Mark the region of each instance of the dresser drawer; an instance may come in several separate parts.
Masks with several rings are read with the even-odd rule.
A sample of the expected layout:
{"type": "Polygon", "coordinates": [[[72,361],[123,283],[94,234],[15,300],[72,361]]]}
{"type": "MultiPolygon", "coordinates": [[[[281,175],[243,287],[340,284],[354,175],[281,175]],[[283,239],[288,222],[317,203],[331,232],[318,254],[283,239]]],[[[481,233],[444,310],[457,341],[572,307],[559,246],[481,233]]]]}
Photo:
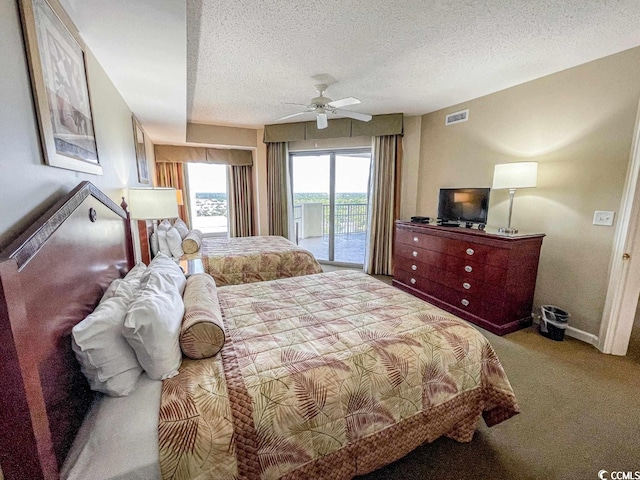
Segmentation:
{"type": "Polygon", "coordinates": [[[497,286],[503,286],[506,284],[507,274],[506,268],[484,264],[472,259],[446,255],[447,259],[445,268],[452,272],[463,276],[468,279],[472,279],[476,281],[481,281],[485,283],[497,286]]]}
{"type": "Polygon", "coordinates": [[[445,268],[447,261],[446,256],[443,254],[435,251],[429,250],[412,245],[402,244],[396,244],[396,260],[401,258],[410,260],[415,262],[419,262],[436,266],[440,268],[445,268]]]}
{"type": "Polygon", "coordinates": [[[426,294],[439,299],[466,312],[499,324],[504,323],[505,319],[503,302],[490,303],[480,297],[476,294],[456,290],[434,280],[433,279],[421,277],[405,270],[399,270],[394,276],[394,280],[426,294]]]}
{"type": "Polygon", "coordinates": [[[476,296],[457,291],[441,285],[437,284],[432,287],[433,296],[442,300],[450,305],[458,308],[466,312],[477,316],[497,325],[501,325],[507,323],[507,317],[505,313],[505,308],[503,304],[488,303],[483,299],[476,296]]]}
{"type": "Polygon", "coordinates": [[[401,244],[410,245],[416,247],[428,249],[435,251],[444,251],[445,248],[442,241],[447,239],[445,239],[424,233],[401,229],[396,230],[396,242],[401,244]]]}
{"type": "Polygon", "coordinates": [[[508,265],[509,253],[507,249],[498,248],[466,241],[447,239],[444,253],[449,255],[467,260],[474,260],[479,263],[501,267],[505,267],[508,265]]]}
{"type": "Polygon", "coordinates": [[[506,291],[504,287],[490,284],[476,279],[470,278],[462,273],[462,275],[446,271],[442,271],[439,279],[434,279],[445,286],[464,294],[482,298],[486,303],[497,304],[501,304],[504,300],[506,295],[506,291]]]}
{"type": "Polygon", "coordinates": [[[502,267],[507,267],[509,256],[509,251],[504,248],[499,248],[474,242],[466,239],[462,240],[454,239],[441,236],[401,229],[396,230],[396,241],[399,246],[409,246],[441,253],[468,260],[472,259],[480,263],[502,267]]]}
{"type": "Polygon", "coordinates": [[[411,266],[417,262],[426,265],[431,265],[463,276],[471,280],[480,281],[500,287],[506,283],[506,268],[483,264],[471,256],[465,258],[446,254],[406,244],[396,244],[396,255],[394,259],[394,268],[398,268],[412,269],[411,266]]]}

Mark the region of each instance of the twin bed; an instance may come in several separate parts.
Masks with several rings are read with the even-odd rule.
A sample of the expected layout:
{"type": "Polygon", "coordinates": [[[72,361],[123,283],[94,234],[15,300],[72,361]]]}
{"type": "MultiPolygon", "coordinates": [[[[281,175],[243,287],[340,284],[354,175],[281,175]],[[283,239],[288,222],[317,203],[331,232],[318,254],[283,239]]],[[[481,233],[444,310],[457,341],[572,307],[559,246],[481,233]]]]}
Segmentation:
{"type": "Polygon", "coordinates": [[[177,376],[157,382],[143,373],[131,395],[115,398],[91,393],[71,350],[70,329],[92,312],[108,285],[134,267],[125,212],[86,181],[55,206],[0,256],[0,347],[3,359],[0,380],[0,460],[5,478],[172,478],[176,479],[295,478],[348,478],[374,470],[400,458],[419,445],[445,435],[459,441],[470,441],[480,417],[491,426],[519,412],[515,397],[502,368],[487,340],[467,323],[431,305],[358,272],[332,272],[216,288],[225,340],[220,353],[207,359],[183,359],[177,376]]]}

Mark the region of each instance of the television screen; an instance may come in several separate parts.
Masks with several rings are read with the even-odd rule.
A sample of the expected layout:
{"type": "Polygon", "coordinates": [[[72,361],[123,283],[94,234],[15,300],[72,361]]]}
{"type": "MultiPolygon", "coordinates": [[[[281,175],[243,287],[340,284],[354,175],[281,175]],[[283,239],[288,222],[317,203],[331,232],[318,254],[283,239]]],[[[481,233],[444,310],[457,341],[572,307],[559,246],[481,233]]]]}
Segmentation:
{"type": "Polygon", "coordinates": [[[445,189],[440,189],[438,209],[438,217],[445,221],[458,221],[480,223],[486,223],[487,220],[490,188],[458,188],[454,189],[449,188],[445,189]]]}

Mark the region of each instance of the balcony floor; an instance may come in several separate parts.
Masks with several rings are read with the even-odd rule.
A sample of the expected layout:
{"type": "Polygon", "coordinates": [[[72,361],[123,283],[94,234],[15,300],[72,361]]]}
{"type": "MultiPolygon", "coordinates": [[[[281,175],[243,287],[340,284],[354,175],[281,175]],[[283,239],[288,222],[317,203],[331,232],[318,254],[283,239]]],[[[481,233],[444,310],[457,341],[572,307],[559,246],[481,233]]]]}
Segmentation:
{"type": "MultiPolygon", "coordinates": [[[[334,256],[334,262],[362,265],[364,260],[366,241],[366,233],[360,233],[335,235],[334,256]]],[[[328,261],[329,241],[329,236],[323,236],[321,237],[314,237],[299,239],[299,246],[311,252],[320,261],[328,261]]]]}

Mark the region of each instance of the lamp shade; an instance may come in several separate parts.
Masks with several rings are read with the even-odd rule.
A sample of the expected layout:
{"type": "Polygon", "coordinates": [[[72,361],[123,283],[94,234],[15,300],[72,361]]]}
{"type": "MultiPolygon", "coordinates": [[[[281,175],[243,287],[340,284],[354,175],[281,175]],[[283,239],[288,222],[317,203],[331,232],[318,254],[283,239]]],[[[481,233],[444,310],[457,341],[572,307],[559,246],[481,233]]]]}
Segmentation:
{"type": "Polygon", "coordinates": [[[537,162],[517,162],[519,163],[499,164],[495,165],[492,189],[513,189],[537,187],[537,162]]]}
{"type": "Polygon", "coordinates": [[[129,188],[129,205],[130,215],[132,219],[153,219],[174,218],[178,217],[178,207],[177,202],[176,189],[170,188],[129,188]]]}

